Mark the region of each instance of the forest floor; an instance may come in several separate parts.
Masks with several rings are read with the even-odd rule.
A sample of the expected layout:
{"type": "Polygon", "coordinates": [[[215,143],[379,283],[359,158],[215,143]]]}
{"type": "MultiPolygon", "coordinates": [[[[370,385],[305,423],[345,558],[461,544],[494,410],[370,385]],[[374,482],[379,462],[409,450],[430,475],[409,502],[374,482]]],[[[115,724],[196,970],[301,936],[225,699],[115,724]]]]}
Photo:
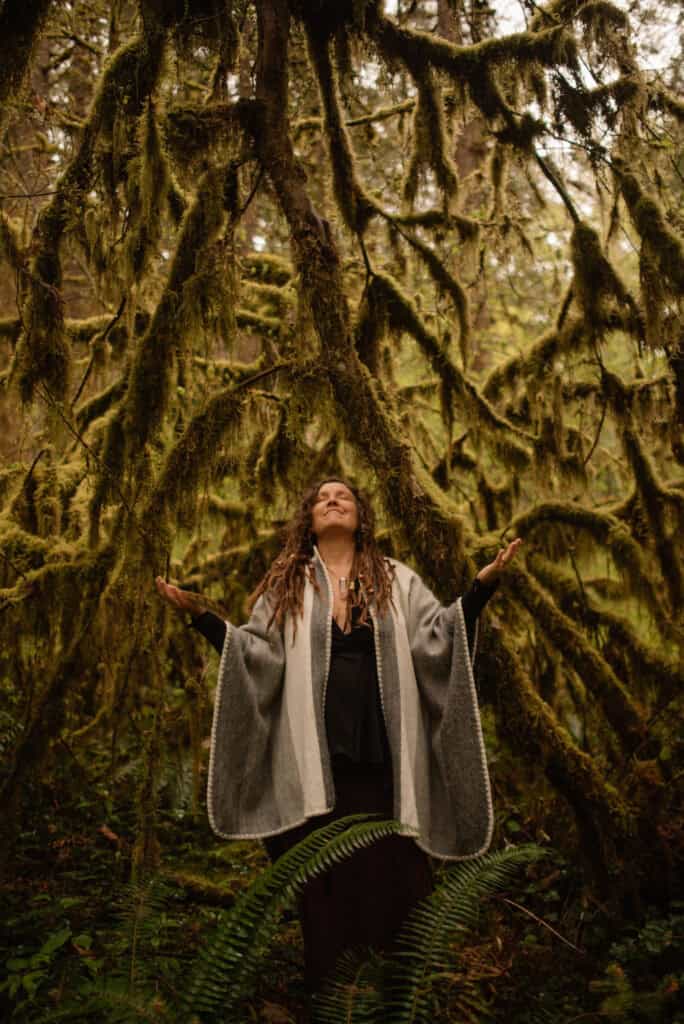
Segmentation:
{"type": "MultiPolygon", "coordinates": [[[[15,839],[1,889],[4,929],[0,947],[0,1019],[25,1024],[51,1020],[200,1020],[178,1014],[181,997],[191,967],[224,913],[268,864],[260,843],[218,841],[203,820],[172,814],[160,815],[157,830],[161,851],[155,882],[130,882],[136,822],[97,800],[97,794],[86,789],[67,805],[37,793],[31,825],[15,839]],[[85,1010],[97,993],[106,993],[107,1013],[85,1010]]],[[[454,961],[436,989],[435,1021],[505,1022],[511,1024],[607,1021],[684,1022],[684,904],[675,904],[664,910],[647,909],[640,919],[616,921],[588,896],[577,868],[553,852],[523,873],[518,888],[493,900],[482,916],[481,928],[454,951],[454,961]],[[468,992],[478,991],[477,1010],[469,1005],[468,992]]],[[[308,1021],[307,996],[303,983],[301,939],[295,913],[288,911],[262,965],[253,997],[243,1006],[244,1020],[283,1024],[308,1021]]]]}

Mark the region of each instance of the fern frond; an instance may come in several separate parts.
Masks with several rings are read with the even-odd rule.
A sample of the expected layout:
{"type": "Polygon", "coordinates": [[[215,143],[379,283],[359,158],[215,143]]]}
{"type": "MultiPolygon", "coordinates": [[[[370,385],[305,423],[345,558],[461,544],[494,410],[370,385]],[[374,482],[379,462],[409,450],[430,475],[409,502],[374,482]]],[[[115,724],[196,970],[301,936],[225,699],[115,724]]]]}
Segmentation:
{"type": "Polygon", "coordinates": [[[297,894],[307,882],[364,847],[402,830],[400,824],[392,821],[369,820],[370,815],[362,814],[339,819],[312,833],[285,853],[279,860],[264,872],[223,917],[213,938],[199,956],[184,997],[183,1006],[188,1014],[197,1015],[204,1021],[220,1020],[224,1022],[230,1019],[230,1014],[238,1011],[240,1001],[252,990],[261,961],[271,942],[283,910],[292,904],[297,894]]]}
{"type": "Polygon", "coordinates": [[[385,1021],[383,991],[386,960],[378,954],[362,950],[348,950],[339,958],[332,978],[314,998],[314,1019],[317,1024],[339,1024],[343,1022],[363,1022],[367,1024],[380,1024],[385,1021]]]}
{"type": "MultiPolygon", "coordinates": [[[[483,901],[509,883],[518,869],[544,855],[544,851],[530,844],[488,854],[475,860],[458,863],[448,868],[442,881],[431,895],[413,910],[399,936],[396,951],[385,963],[384,973],[378,969],[378,964],[359,964],[358,959],[350,956],[341,959],[334,977],[315,999],[315,1024],[358,1024],[382,1019],[385,1024],[427,1024],[436,1018],[434,984],[452,969],[455,955],[454,944],[465,937],[477,924],[483,901]]],[[[486,1009],[476,983],[466,979],[459,981],[458,1005],[470,1020],[482,1020],[486,1009]]]]}
{"type": "Polygon", "coordinates": [[[493,852],[471,861],[459,863],[449,868],[444,879],[429,898],[421,902],[411,914],[399,937],[399,950],[394,959],[395,965],[387,984],[386,1009],[392,1024],[427,1024],[432,1018],[431,990],[434,982],[453,960],[453,942],[465,936],[477,923],[483,901],[510,883],[518,869],[544,855],[544,851],[532,844],[493,852]]]}
{"type": "Polygon", "coordinates": [[[129,956],[129,966],[128,973],[129,985],[132,989],[138,979],[138,953],[141,945],[157,931],[162,914],[167,910],[173,891],[169,884],[156,874],[127,882],[122,886],[116,900],[117,916],[127,941],[129,956]]]}

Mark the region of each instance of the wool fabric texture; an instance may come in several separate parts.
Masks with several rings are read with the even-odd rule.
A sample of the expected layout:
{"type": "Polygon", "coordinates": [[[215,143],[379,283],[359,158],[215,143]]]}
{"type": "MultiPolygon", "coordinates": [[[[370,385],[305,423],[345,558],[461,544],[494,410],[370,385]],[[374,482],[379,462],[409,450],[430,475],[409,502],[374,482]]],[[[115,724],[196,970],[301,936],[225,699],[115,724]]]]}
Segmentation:
{"type": "MultiPolygon", "coordinates": [[[[331,647],[333,593],[331,581],[317,550],[311,562],[316,584],[306,580],[302,615],[295,623],[288,617],[282,630],[268,625],[271,613],[266,595],[258,600],[248,623],[237,628],[228,623],[220,664],[212,730],[208,793],[209,822],[216,833],[225,838],[262,838],[277,835],[334,809],[335,793],[325,727],[325,706],[331,647]]],[[[371,607],[382,706],[392,759],[394,817],[421,848],[432,856],[453,861],[482,855],[491,840],[493,817],[486,759],[461,599],[444,608],[414,571],[390,559],[394,572],[391,605],[383,615],[371,607]]],[[[471,658],[477,647],[477,629],[471,658]]]]}

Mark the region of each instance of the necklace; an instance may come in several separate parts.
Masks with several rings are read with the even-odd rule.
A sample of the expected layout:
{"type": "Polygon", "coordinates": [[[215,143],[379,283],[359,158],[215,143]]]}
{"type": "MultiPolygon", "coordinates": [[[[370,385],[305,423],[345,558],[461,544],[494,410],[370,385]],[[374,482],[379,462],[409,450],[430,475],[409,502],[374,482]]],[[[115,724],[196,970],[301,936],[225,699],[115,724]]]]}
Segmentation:
{"type": "Polygon", "coordinates": [[[338,589],[341,596],[348,597],[349,591],[353,589],[353,584],[350,582],[349,577],[340,575],[326,563],[326,568],[338,582],[338,589]]]}

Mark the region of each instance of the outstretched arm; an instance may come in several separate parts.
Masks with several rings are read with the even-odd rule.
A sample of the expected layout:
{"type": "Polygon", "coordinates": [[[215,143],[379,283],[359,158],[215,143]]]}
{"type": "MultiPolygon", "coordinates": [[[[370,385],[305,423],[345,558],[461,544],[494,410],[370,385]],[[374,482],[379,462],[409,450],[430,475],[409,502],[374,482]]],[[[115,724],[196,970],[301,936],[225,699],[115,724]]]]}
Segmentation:
{"type": "Polygon", "coordinates": [[[514,559],[517,552],[522,543],[522,538],[515,538],[506,548],[499,551],[494,561],[481,569],[478,573],[476,579],[480,580],[482,583],[491,584],[499,579],[509,563],[514,559]]]}

